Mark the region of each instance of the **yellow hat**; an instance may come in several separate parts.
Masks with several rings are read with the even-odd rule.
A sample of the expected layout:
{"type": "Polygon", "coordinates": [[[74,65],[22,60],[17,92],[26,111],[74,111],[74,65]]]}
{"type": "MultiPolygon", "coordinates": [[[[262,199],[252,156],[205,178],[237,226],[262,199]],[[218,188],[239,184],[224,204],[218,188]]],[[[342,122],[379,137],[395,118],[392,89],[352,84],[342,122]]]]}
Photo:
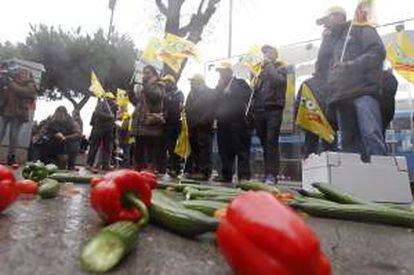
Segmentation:
{"type": "Polygon", "coordinates": [[[339,6],[332,6],[325,10],[324,15],[324,16],[318,19],[317,18],[316,24],[319,25],[323,25],[328,17],[333,14],[337,13],[342,14],[345,16],[346,16],[346,11],[343,7],[339,6]]]}
{"type": "Polygon", "coordinates": [[[167,82],[169,81],[173,83],[176,83],[176,80],[174,76],[170,74],[168,74],[164,76],[159,80],[163,82],[167,82]]]}
{"type": "Polygon", "coordinates": [[[232,71],[233,70],[232,68],[232,64],[229,62],[221,62],[219,66],[216,69],[216,71],[224,70],[228,70],[232,71]]]}
{"type": "Polygon", "coordinates": [[[202,74],[197,73],[195,74],[191,77],[189,79],[190,81],[205,82],[204,77],[202,74]]]}

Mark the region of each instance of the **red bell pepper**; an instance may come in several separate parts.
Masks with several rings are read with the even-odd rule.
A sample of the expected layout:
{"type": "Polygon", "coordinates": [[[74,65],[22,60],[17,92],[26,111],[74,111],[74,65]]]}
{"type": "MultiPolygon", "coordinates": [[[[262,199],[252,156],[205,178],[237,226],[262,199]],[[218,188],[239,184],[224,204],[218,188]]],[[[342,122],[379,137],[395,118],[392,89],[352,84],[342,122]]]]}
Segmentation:
{"type": "Polygon", "coordinates": [[[238,196],[230,203],[225,217],[221,219],[217,233],[218,245],[222,253],[237,274],[259,274],[264,275],[268,274],[291,275],[297,274],[320,275],[331,275],[331,265],[321,250],[319,242],[314,233],[298,215],[267,192],[247,192],[238,196]]]}
{"type": "Polygon", "coordinates": [[[39,187],[38,183],[32,180],[27,179],[19,182],[17,182],[17,183],[20,193],[25,194],[37,194],[38,192],[39,187]]]}
{"type": "Polygon", "coordinates": [[[145,179],[138,172],[131,170],[118,170],[105,175],[103,179],[99,181],[95,181],[91,191],[91,203],[93,208],[102,219],[110,223],[123,220],[128,221],[135,221],[148,219],[148,214],[146,206],[150,206],[151,202],[151,190],[150,186],[145,179]]]}
{"type": "Polygon", "coordinates": [[[150,185],[151,189],[156,189],[157,185],[157,178],[155,174],[149,172],[143,171],[139,172],[139,174],[148,182],[146,183],[150,185]]]}
{"type": "Polygon", "coordinates": [[[13,173],[11,170],[6,167],[2,165],[0,165],[0,213],[4,210],[16,200],[19,194],[19,190],[13,173]]]}

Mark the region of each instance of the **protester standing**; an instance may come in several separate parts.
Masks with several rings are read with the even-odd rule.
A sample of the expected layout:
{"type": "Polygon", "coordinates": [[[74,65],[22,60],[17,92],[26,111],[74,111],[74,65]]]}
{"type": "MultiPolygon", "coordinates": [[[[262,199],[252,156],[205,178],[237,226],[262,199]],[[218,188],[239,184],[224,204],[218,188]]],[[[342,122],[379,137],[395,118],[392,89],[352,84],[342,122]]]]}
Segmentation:
{"type": "Polygon", "coordinates": [[[239,180],[246,180],[250,179],[250,156],[251,130],[246,118],[245,114],[248,102],[251,95],[251,90],[249,86],[244,80],[236,78],[233,74],[233,70],[230,63],[224,62],[217,68],[220,78],[216,88],[216,92],[218,97],[216,107],[218,148],[221,161],[221,173],[215,180],[221,182],[231,182],[234,171],[234,165],[237,157],[237,171],[239,180]]]}
{"type": "Polygon", "coordinates": [[[281,125],[283,117],[283,111],[285,104],[287,81],[287,72],[286,67],[282,62],[278,61],[278,50],[270,45],[266,45],[261,48],[264,58],[262,69],[255,86],[253,96],[252,109],[254,120],[254,126],[264,151],[265,183],[270,184],[276,184],[279,171],[279,138],[281,125]]]}
{"type": "Polygon", "coordinates": [[[180,123],[181,114],[182,108],[183,110],[184,97],[183,93],[177,88],[176,83],[174,76],[168,74],[160,80],[165,84],[166,95],[165,100],[165,113],[166,121],[163,140],[165,145],[164,154],[166,154],[167,162],[167,172],[171,177],[175,178],[180,174],[181,170],[181,165],[182,161],[180,157],[174,152],[179,134],[180,134],[181,122],[180,123]]]}
{"type": "Polygon", "coordinates": [[[202,180],[207,180],[211,177],[212,167],[212,148],[213,126],[215,111],[216,96],[214,91],[206,86],[205,81],[203,76],[199,74],[195,74],[189,79],[190,81],[191,89],[186,102],[185,107],[189,129],[189,136],[191,148],[191,153],[186,163],[185,170],[186,176],[193,179],[202,180]]]}
{"type": "Polygon", "coordinates": [[[31,74],[28,70],[20,69],[17,73],[10,81],[3,91],[0,91],[0,143],[3,141],[7,128],[9,128],[9,145],[7,157],[7,163],[10,165],[16,161],[15,151],[19,133],[22,125],[29,120],[29,106],[36,100],[37,94],[37,90],[31,74]]]}
{"type": "Polygon", "coordinates": [[[111,151],[114,140],[115,122],[115,116],[117,109],[116,104],[113,100],[104,98],[99,99],[96,107],[91,119],[91,123],[92,129],[90,137],[90,143],[89,150],[87,158],[87,168],[90,168],[94,166],[96,155],[100,147],[101,149],[101,154],[100,165],[103,170],[108,170],[110,163],[111,151]]]}
{"type": "Polygon", "coordinates": [[[341,133],[341,147],[344,152],[361,153],[362,160],[369,161],[371,155],[386,155],[386,147],[383,132],[383,128],[379,102],[383,63],[385,58],[385,48],[375,28],[367,24],[357,25],[347,21],[344,9],[335,7],[328,10],[325,16],[317,20],[317,24],[325,27],[325,37],[331,39],[333,44],[333,52],[327,79],[327,90],[329,90],[329,107],[335,109],[339,129],[341,133]]]}
{"type": "Polygon", "coordinates": [[[165,123],[164,110],[164,101],[165,93],[164,84],[160,82],[159,75],[154,66],[146,65],[143,70],[142,84],[137,91],[129,91],[128,95],[131,103],[135,105],[135,110],[133,114],[133,130],[136,141],[135,154],[136,161],[139,171],[143,169],[162,174],[165,172],[162,159],[162,137],[165,123]]]}

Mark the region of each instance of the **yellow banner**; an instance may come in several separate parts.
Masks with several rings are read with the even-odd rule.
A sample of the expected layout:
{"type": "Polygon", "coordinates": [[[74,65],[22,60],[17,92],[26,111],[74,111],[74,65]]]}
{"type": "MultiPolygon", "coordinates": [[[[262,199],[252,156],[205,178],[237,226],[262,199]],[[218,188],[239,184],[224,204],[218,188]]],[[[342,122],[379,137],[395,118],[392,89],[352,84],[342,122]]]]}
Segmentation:
{"type": "Polygon", "coordinates": [[[411,42],[406,32],[402,31],[397,34],[397,39],[395,43],[390,43],[387,47],[387,58],[390,62],[393,68],[404,78],[411,83],[414,83],[414,46],[411,42]]]}
{"type": "Polygon", "coordinates": [[[120,108],[125,107],[123,108],[128,108],[130,102],[126,91],[122,89],[117,89],[117,95],[116,100],[117,104],[120,108]]]}
{"type": "Polygon", "coordinates": [[[263,54],[261,50],[261,47],[257,46],[252,46],[249,50],[247,54],[243,55],[240,59],[240,63],[248,68],[251,73],[252,73],[253,77],[258,77],[259,73],[260,74],[263,61],[263,54]]]}
{"type": "Polygon", "coordinates": [[[99,80],[93,70],[91,73],[91,85],[89,90],[93,93],[93,95],[99,98],[101,98],[105,97],[105,91],[102,86],[99,80]]]}
{"type": "Polygon", "coordinates": [[[309,87],[305,84],[303,84],[299,108],[296,119],[296,124],[302,128],[307,130],[319,136],[323,139],[329,143],[333,143],[335,133],[330,124],[326,118],[323,112],[309,87]]]}
{"type": "Polygon", "coordinates": [[[185,112],[183,112],[182,117],[181,127],[181,131],[179,136],[177,140],[176,146],[174,152],[180,157],[185,159],[189,156],[191,152],[191,148],[189,140],[189,137],[188,126],[185,112]]]}

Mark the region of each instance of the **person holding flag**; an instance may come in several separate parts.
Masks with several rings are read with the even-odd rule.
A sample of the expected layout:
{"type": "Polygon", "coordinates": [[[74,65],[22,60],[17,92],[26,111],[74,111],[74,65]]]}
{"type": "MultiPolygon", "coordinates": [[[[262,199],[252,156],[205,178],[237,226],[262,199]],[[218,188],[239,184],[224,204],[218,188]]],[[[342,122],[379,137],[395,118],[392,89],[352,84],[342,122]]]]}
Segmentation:
{"type": "Polygon", "coordinates": [[[328,93],[328,105],[335,110],[341,137],[340,143],[344,152],[360,153],[363,161],[369,161],[371,155],[387,155],[379,103],[378,101],[380,90],[383,64],[385,57],[385,48],[375,28],[371,26],[370,16],[367,12],[373,9],[367,6],[374,1],[361,0],[358,5],[354,20],[348,22],[344,9],[330,8],[323,17],[317,20],[317,24],[325,26],[324,37],[331,39],[332,57],[329,63],[329,70],[327,75],[326,86],[328,93]]]}

